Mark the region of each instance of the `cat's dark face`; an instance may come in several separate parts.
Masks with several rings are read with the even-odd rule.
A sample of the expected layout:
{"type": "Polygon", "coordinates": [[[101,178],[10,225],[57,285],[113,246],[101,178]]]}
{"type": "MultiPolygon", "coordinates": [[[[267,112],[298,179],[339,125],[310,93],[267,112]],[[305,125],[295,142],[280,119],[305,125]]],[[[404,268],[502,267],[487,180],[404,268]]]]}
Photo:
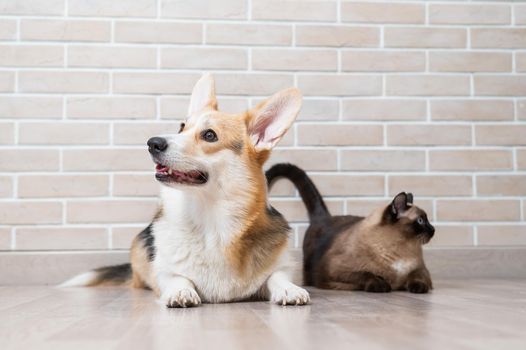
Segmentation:
{"type": "Polygon", "coordinates": [[[428,243],[435,233],[435,229],[431,224],[428,219],[426,212],[413,204],[413,197],[411,193],[402,192],[396,196],[388,207],[384,210],[384,224],[392,225],[402,232],[407,239],[416,240],[424,244],[428,243]]]}

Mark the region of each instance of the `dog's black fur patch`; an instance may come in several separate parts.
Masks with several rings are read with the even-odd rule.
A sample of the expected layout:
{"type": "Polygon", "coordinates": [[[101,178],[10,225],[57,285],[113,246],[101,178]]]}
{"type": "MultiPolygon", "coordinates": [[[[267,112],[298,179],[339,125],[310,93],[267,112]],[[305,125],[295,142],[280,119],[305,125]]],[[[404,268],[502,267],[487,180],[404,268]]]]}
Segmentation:
{"type": "Polygon", "coordinates": [[[156,253],[154,244],[155,240],[154,236],[152,234],[152,224],[151,224],[138,234],[138,238],[142,243],[147,252],[148,257],[149,261],[153,261],[156,253]]]}

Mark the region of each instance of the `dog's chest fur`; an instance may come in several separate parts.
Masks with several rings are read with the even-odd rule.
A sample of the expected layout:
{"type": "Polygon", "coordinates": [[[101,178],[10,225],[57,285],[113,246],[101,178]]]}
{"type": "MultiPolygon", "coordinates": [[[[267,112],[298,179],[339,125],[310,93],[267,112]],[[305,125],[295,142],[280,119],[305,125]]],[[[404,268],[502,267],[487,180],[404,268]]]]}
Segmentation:
{"type": "Polygon", "coordinates": [[[152,232],[155,238],[155,244],[156,254],[153,263],[154,274],[165,273],[179,275],[187,278],[193,282],[198,293],[205,302],[218,302],[239,300],[247,298],[257,293],[271,272],[247,275],[239,273],[231,263],[227,256],[228,247],[231,242],[233,234],[238,231],[237,222],[231,220],[231,215],[226,214],[232,210],[226,203],[196,210],[179,198],[170,198],[170,204],[164,203],[163,215],[154,222],[152,232]],[[198,217],[190,217],[191,213],[201,213],[198,217]]]}

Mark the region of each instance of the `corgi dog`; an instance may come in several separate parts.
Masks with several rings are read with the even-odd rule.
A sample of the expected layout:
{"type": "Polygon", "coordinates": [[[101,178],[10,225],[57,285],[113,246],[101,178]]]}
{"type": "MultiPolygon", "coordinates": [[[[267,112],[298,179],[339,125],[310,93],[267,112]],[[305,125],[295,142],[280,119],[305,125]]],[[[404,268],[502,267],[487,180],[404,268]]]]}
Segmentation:
{"type": "Polygon", "coordinates": [[[291,88],[278,92],[252,109],[240,114],[229,114],[218,111],[214,81],[211,75],[206,74],[196,84],[192,92],[187,119],[181,126],[178,134],[151,137],[146,144],[155,165],[155,177],[161,185],[161,204],[151,224],[135,237],[131,249],[131,264],[104,267],[79,275],[64,283],[63,286],[127,285],[132,287],[152,289],[167,307],[188,307],[206,303],[232,302],[250,299],[267,300],[283,305],[303,305],[310,301],[308,292],[292,283],[288,274],[287,244],[290,228],[283,216],[268,203],[266,179],[262,168],[272,149],[284,135],[299,113],[302,99],[299,90],[291,88]]]}

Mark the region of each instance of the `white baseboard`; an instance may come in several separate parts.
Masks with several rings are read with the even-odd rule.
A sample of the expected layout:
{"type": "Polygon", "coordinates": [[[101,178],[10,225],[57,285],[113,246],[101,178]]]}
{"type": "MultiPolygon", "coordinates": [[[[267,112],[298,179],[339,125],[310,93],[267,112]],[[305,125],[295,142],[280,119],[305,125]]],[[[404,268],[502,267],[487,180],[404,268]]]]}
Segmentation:
{"type": "MultiPolygon", "coordinates": [[[[0,285],[53,285],[58,284],[80,272],[84,272],[97,267],[128,262],[128,251],[96,251],[52,252],[6,252],[0,252],[0,285]]],[[[520,248],[508,247],[478,248],[431,248],[425,250],[426,263],[434,278],[526,278],[526,247],[520,248]]],[[[294,273],[295,281],[301,281],[301,250],[293,250],[292,255],[297,264],[294,273]]]]}

